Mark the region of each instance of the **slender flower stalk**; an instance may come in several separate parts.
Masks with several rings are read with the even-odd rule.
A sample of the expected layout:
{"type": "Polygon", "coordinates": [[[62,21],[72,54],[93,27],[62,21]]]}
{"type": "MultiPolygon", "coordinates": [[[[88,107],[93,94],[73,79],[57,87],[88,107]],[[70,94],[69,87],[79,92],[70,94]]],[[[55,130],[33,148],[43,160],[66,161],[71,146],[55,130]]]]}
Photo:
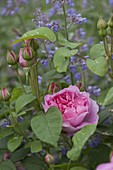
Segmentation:
{"type": "Polygon", "coordinates": [[[26,92],[26,91],[23,84],[21,77],[18,72],[18,70],[16,70],[16,73],[20,84],[24,92],[25,94],[26,92]]]}

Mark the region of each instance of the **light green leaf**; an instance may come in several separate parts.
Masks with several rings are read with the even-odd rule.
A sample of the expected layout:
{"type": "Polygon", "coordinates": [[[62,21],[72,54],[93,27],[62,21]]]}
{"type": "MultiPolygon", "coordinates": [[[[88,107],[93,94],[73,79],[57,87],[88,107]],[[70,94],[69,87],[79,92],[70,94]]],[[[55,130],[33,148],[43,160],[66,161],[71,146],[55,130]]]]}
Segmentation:
{"type": "Polygon", "coordinates": [[[61,73],[62,72],[66,72],[69,64],[69,58],[73,55],[74,55],[78,52],[77,48],[76,50],[70,50],[67,48],[62,47],[60,48],[55,52],[53,60],[54,65],[57,71],[61,73]]]}
{"type": "Polygon", "coordinates": [[[43,80],[47,81],[50,80],[59,79],[63,77],[63,74],[58,73],[56,70],[52,70],[47,72],[43,75],[43,80]]]}
{"type": "Polygon", "coordinates": [[[16,101],[16,100],[19,96],[23,94],[23,90],[20,88],[14,88],[11,94],[10,102],[16,101]]]}
{"type": "Polygon", "coordinates": [[[105,55],[105,51],[104,46],[103,44],[95,44],[91,49],[90,51],[90,55],[91,59],[95,59],[105,55]]]}
{"type": "Polygon", "coordinates": [[[106,90],[102,92],[101,93],[99,97],[98,98],[98,103],[99,105],[103,105],[105,98],[109,90],[108,88],[107,90],[106,90]]]}
{"type": "Polygon", "coordinates": [[[16,168],[14,164],[9,160],[8,159],[0,163],[0,170],[16,170],[16,168]]]}
{"type": "Polygon", "coordinates": [[[76,43],[70,42],[64,38],[64,36],[60,33],[58,33],[58,36],[59,44],[70,48],[72,49],[77,48],[83,45],[83,43],[76,43]]]}
{"type": "Polygon", "coordinates": [[[103,103],[103,105],[109,105],[113,103],[113,87],[108,90],[110,91],[108,91],[103,103]]]}
{"type": "Polygon", "coordinates": [[[8,149],[12,152],[15,151],[15,148],[16,150],[21,143],[23,139],[23,136],[13,136],[15,137],[11,137],[8,141],[7,145],[8,149]]]}
{"type": "Polygon", "coordinates": [[[56,41],[56,37],[53,31],[50,29],[46,27],[41,27],[34,30],[31,30],[27,32],[24,34],[23,35],[20,39],[15,40],[12,45],[13,45],[24,40],[35,38],[40,38],[46,40],[48,40],[52,42],[56,41]]]}
{"type": "Polygon", "coordinates": [[[106,59],[104,57],[100,57],[98,58],[94,59],[96,60],[88,59],[86,61],[87,66],[90,70],[91,71],[95,74],[97,74],[99,76],[103,76],[107,73],[108,69],[108,65],[106,59]]]}
{"type": "Polygon", "coordinates": [[[95,132],[96,128],[96,125],[92,124],[94,125],[88,125],[84,127],[78,132],[74,135],[72,139],[73,143],[73,146],[71,150],[67,152],[67,154],[68,158],[72,160],[73,161],[77,160],[79,157],[82,149],[84,145],[91,135],[95,132]]]}
{"type": "Polygon", "coordinates": [[[42,150],[42,145],[40,141],[38,140],[34,141],[31,143],[31,153],[36,153],[42,150]]]}
{"type": "Polygon", "coordinates": [[[89,170],[83,167],[74,167],[69,170],[89,170]]]}
{"type": "Polygon", "coordinates": [[[45,115],[42,111],[38,116],[37,116],[33,118],[32,117],[31,123],[31,127],[35,134],[37,138],[38,138],[42,141],[50,144],[54,146],[57,146],[57,142],[59,138],[60,133],[62,128],[62,115],[60,111],[55,107],[51,107],[51,109],[50,107],[45,115]]]}
{"type": "Polygon", "coordinates": [[[32,94],[25,94],[23,95],[22,95],[17,99],[15,104],[16,112],[19,112],[22,108],[36,99],[36,98],[37,97],[32,94]]]}

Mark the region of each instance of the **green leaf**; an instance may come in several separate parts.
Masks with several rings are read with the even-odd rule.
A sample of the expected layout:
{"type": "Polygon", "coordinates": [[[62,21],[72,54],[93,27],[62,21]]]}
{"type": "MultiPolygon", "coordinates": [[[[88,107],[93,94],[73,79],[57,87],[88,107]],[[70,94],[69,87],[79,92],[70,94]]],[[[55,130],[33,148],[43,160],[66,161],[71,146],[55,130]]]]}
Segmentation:
{"type": "Polygon", "coordinates": [[[103,105],[105,98],[109,90],[108,88],[107,90],[106,90],[102,92],[101,93],[99,97],[98,98],[98,103],[99,105],[103,105]]]}
{"type": "Polygon", "coordinates": [[[50,29],[46,27],[41,27],[34,30],[31,30],[27,32],[24,34],[23,35],[20,39],[15,40],[12,45],[13,45],[24,40],[26,40],[34,38],[40,38],[46,40],[48,40],[52,42],[56,41],[56,37],[53,31],[50,29]]]}
{"type": "Polygon", "coordinates": [[[7,145],[9,150],[12,152],[16,150],[21,143],[23,139],[23,136],[13,136],[15,137],[11,137],[8,141],[7,145]]]}
{"type": "Polygon", "coordinates": [[[28,148],[21,148],[15,151],[16,152],[11,153],[11,158],[9,159],[13,162],[16,162],[22,160],[30,153],[30,149],[28,148]]]}
{"type": "Polygon", "coordinates": [[[88,59],[86,61],[87,66],[90,70],[91,71],[95,74],[97,74],[99,76],[103,76],[107,73],[108,69],[108,67],[106,59],[104,57],[100,57],[98,58],[94,59],[96,60],[88,59]]]}
{"type": "Polygon", "coordinates": [[[75,43],[67,41],[61,33],[58,33],[58,36],[59,44],[70,48],[72,49],[77,48],[83,45],[83,43],[75,43]]]}
{"type": "Polygon", "coordinates": [[[109,162],[109,158],[110,152],[111,150],[109,146],[108,148],[108,146],[104,144],[101,144],[99,145],[95,148],[92,149],[88,155],[89,155],[89,160],[91,168],[92,169],[96,169],[96,166],[102,163],[109,162]]]}
{"type": "Polygon", "coordinates": [[[89,170],[83,167],[74,167],[69,170],[89,170]]]}
{"type": "Polygon", "coordinates": [[[50,144],[54,146],[57,146],[57,142],[59,138],[60,133],[62,128],[62,115],[60,111],[55,107],[51,107],[51,109],[50,107],[45,115],[42,111],[38,116],[37,116],[33,118],[32,117],[31,124],[32,130],[33,130],[37,138],[38,138],[42,141],[50,144]]]}
{"type": "Polygon", "coordinates": [[[67,154],[68,158],[74,161],[78,159],[80,155],[82,149],[84,145],[91,135],[95,132],[96,128],[96,125],[92,124],[94,125],[88,125],[84,127],[78,132],[74,135],[72,139],[73,143],[73,146],[71,150],[67,152],[67,154]]]}
{"type": "Polygon", "coordinates": [[[76,50],[70,50],[67,48],[62,47],[60,48],[55,52],[53,60],[54,65],[57,71],[61,73],[62,72],[66,72],[69,64],[69,58],[73,55],[74,55],[78,52],[77,48],[76,50]]]}
{"type": "Polygon", "coordinates": [[[109,105],[113,103],[113,87],[111,88],[110,88],[108,92],[107,93],[107,94],[103,103],[103,105],[109,105]]]}
{"type": "Polygon", "coordinates": [[[36,99],[36,98],[37,97],[32,94],[23,94],[25,95],[21,95],[16,101],[15,108],[16,108],[16,112],[19,112],[22,108],[36,99]]]}
{"type": "Polygon", "coordinates": [[[9,160],[6,160],[1,163],[0,164],[0,170],[16,170],[16,168],[14,164],[9,160]]]}
{"type": "Polygon", "coordinates": [[[26,148],[31,148],[31,153],[36,153],[42,150],[42,145],[40,141],[39,140],[35,140],[35,141],[27,143],[25,147],[26,148]]]}
{"type": "Polygon", "coordinates": [[[1,130],[0,131],[0,139],[1,139],[14,133],[12,130],[13,129],[9,127],[1,130]]]}
{"type": "Polygon", "coordinates": [[[103,44],[95,44],[91,49],[90,51],[90,55],[91,59],[95,59],[105,55],[105,51],[104,46],[103,44]]]}
{"type": "Polygon", "coordinates": [[[47,166],[43,163],[45,162],[42,162],[39,158],[35,157],[28,157],[22,161],[22,164],[26,170],[44,170],[42,169],[47,170],[48,170],[47,166]]]}
{"type": "Polygon", "coordinates": [[[12,102],[16,100],[17,98],[23,94],[23,90],[20,88],[14,88],[11,94],[10,102],[12,102]]]}
{"type": "Polygon", "coordinates": [[[59,79],[63,77],[63,74],[58,73],[56,70],[52,70],[47,72],[43,75],[43,80],[46,81],[50,80],[59,79]]]}

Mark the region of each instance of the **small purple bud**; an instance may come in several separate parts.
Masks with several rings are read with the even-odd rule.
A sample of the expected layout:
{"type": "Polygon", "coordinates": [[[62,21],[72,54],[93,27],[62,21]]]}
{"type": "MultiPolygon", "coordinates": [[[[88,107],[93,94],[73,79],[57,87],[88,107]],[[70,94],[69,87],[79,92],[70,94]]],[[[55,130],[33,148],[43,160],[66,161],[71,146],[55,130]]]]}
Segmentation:
{"type": "Polygon", "coordinates": [[[8,90],[3,86],[2,87],[2,88],[1,92],[3,101],[8,101],[11,97],[11,96],[8,90]]]}
{"type": "Polygon", "coordinates": [[[18,60],[18,58],[13,51],[11,51],[9,52],[8,50],[6,58],[9,65],[13,65],[17,64],[18,60]]]}

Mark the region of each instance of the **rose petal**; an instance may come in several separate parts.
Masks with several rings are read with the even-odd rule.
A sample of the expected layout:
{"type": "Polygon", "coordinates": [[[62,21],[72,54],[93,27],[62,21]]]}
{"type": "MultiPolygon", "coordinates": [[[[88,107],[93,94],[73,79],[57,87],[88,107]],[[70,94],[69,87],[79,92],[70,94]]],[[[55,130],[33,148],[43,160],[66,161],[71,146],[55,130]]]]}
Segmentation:
{"type": "Polygon", "coordinates": [[[97,166],[96,170],[113,170],[113,163],[102,163],[104,164],[99,164],[101,165],[97,166]]]}

